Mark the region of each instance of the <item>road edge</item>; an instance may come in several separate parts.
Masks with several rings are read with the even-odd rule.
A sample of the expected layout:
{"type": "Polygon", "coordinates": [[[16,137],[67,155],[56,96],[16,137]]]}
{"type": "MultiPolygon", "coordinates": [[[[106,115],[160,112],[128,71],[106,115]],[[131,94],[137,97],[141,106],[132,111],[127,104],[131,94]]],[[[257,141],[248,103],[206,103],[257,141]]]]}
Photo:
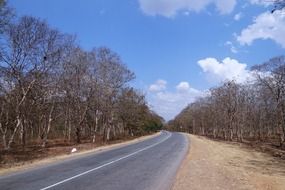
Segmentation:
{"type": "Polygon", "coordinates": [[[130,140],[129,140],[122,142],[113,144],[100,146],[93,149],[87,150],[78,151],[78,152],[70,154],[59,155],[54,157],[41,159],[32,161],[31,163],[25,163],[22,165],[9,168],[6,168],[0,169],[0,177],[2,177],[8,175],[13,175],[14,173],[23,172],[30,169],[34,169],[34,168],[43,166],[49,164],[55,164],[55,163],[71,159],[74,159],[96,153],[107,151],[114,149],[119,148],[141,142],[158,136],[162,133],[161,131],[150,135],[143,136],[130,140]]]}
{"type": "Polygon", "coordinates": [[[183,154],[178,162],[179,162],[179,163],[177,167],[175,172],[172,177],[171,182],[169,182],[169,186],[168,190],[172,190],[174,185],[176,181],[177,176],[182,167],[183,167],[185,161],[186,163],[188,154],[190,154],[191,143],[190,139],[190,135],[188,133],[178,132],[184,136],[187,142],[187,149],[184,153],[184,156],[183,154]]]}

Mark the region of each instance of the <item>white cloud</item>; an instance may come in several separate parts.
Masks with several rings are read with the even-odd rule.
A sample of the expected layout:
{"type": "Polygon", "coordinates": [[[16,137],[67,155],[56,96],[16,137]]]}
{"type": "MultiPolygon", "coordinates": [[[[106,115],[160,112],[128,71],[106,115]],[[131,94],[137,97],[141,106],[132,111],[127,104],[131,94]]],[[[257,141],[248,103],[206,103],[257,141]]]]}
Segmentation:
{"type": "Polygon", "coordinates": [[[253,24],[250,25],[246,28],[242,30],[240,35],[238,36],[237,37],[237,41],[242,45],[251,45],[254,40],[260,39],[267,40],[265,39],[270,39],[281,45],[284,49],[285,47],[285,14],[280,11],[276,11],[272,14],[268,12],[266,12],[261,14],[254,19],[253,24]]]}
{"type": "Polygon", "coordinates": [[[185,11],[184,14],[185,16],[189,16],[190,14],[190,12],[189,11],[185,11]]]}
{"type": "Polygon", "coordinates": [[[176,85],[176,90],[172,91],[168,90],[167,88],[163,91],[151,91],[149,87],[149,92],[147,96],[148,100],[149,103],[153,110],[163,117],[167,120],[173,119],[178,113],[190,103],[195,101],[196,98],[204,95],[204,92],[202,92],[193,88],[191,88],[188,82],[183,81],[176,85]]]}
{"type": "Polygon", "coordinates": [[[247,70],[247,65],[236,60],[228,57],[221,62],[214,58],[208,58],[201,60],[198,61],[199,66],[202,68],[203,72],[207,74],[211,77],[217,81],[231,80],[235,80],[240,83],[242,83],[252,79],[252,75],[251,71],[247,70]]]}
{"type": "Polygon", "coordinates": [[[244,15],[240,12],[234,15],[234,19],[235,21],[239,21],[243,16],[244,15]]]}
{"type": "Polygon", "coordinates": [[[268,6],[273,4],[274,3],[273,0],[249,0],[251,4],[259,5],[268,6]]]}
{"type": "Polygon", "coordinates": [[[161,91],[166,89],[167,82],[164,80],[158,79],[160,80],[157,80],[154,84],[150,85],[149,90],[149,91],[156,92],[161,91]]]}
{"type": "Polygon", "coordinates": [[[181,92],[185,92],[189,90],[190,88],[190,86],[188,82],[180,82],[176,87],[177,90],[181,92]]]}
{"type": "Polygon", "coordinates": [[[171,17],[175,16],[178,11],[194,11],[199,12],[207,7],[208,5],[213,4],[215,5],[218,11],[222,14],[227,14],[232,12],[236,4],[236,0],[139,0],[140,6],[140,7],[145,14],[155,16],[155,15],[159,15],[167,17],[171,17]]]}
{"type": "Polygon", "coordinates": [[[216,4],[218,10],[219,10],[221,14],[228,14],[232,12],[233,11],[236,4],[236,0],[214,0],[216,1],[212,1],[216,4]]]}
{"type": "Polygon", "coordinates": [[[228,46],[229,47],[231,52],[235,54],[239,52],[238,51],[236,47],[235,47],[231,41],[227,41],[225,44],[225,46],[228,46]]]}
{"type": "MultiPolygon", "coordinates": [[[[167,82],[163,80],[158,80],[148,88],[148,92],[147,97],[149,104],[153,110],[163,117],[167,121],[174,118],[184,108],[189,104],[195,101],[199,97],[203,97],[210,93],[206,91],[201,91],[194,88],[186,81],[182,81],[177,84],[173,90],[169,90],[167,87],[167,82]]],[[[247,64],[241,63],[237,60],[233,59],[227,57],[223,60],[221,62],[214,58],[206,58],[198,61],[199,66],[201,67],[204,73],[211,76],[217,82],[221,82],[225,80],[236,80],[236,82],[241,83],[250,82],[254,81],[254,72],[247,69],[247,64]]]]}

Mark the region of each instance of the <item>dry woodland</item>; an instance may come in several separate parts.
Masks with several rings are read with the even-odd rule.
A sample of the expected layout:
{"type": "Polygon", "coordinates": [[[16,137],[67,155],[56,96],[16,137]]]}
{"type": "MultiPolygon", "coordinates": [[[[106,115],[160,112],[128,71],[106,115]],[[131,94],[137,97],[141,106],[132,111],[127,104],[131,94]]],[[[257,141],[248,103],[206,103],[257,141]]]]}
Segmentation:
{"type": "MultiPolygon", "coordinates": [[[[64,154],[69,154],[72,148],[84,150],[91,149],[103,145],[118,142],[153,133],[163,128],[164,120],[149,108],[144,94],[131,86],[131,82],[135,79],[135,74],[130,70],[117,53],[106,47],[95,47],[88,51],[80,47],[74,35],[64,33],[48,25],[46,21],[30,16],[19,16],[9,7],[5,1],[0,0],[0,169],[6,168],[23,163],[64,154]]],[[[190,139],[190,150],[179,171],[173,189],[239,189],[284,189],[285,183],[285,56],[276,56],[264,63],[252,67],[243,82],[232,80],[226,81],[204,93],[204,96],[199,98],[184,109],[172,120],[167,123],[166,128],[173,131],[180,131],[193,134],[190,139]]],[[[284,10],[284,1],[274,1],[274,8],[271,12],[284,10]]]]}
{"type": "MultiPolygon", "coordinates": [[[[285,149],[285,139],[285,56],[280,56],[271,59],[265,63],[252,67],[248,81],[244,83],[238,83],[234,80],[225,82],[219,86],[211,89],[204,97],[189,105],[173,120],[169,122],[169,128],[173,130],[186,131],[195,134],[228,141],[237,141],[251,144],[253,147],[260,146],[264,149],[285,149]]],[[[276,152],[281,157],[285,157],[284,153],[280,152],[280,154],[276,152]]]]}
{"type": "MultiPolygon", "coordinates": [[[[0,164],[5,163],[5,158],[20,155],[42,155],[46,147],[63,146],[84,143],[99,143],[142,135],[159,130],[162,126],[162,118],[150,110],[146,103],[144,94],[128,85],[135,77],[134,73],[130,71],[117,54],[107,47],[94,48],[90,51],[83,50],[76,42],[76,36],[63,33],[51,27],[44,21],[34,17],[28,16],[17,17],[13,10],[8,7],[4,1],[0,1],[0,138],[0,164]]],[[[25,158],[19,157],[20,160],[25,158]]]]}

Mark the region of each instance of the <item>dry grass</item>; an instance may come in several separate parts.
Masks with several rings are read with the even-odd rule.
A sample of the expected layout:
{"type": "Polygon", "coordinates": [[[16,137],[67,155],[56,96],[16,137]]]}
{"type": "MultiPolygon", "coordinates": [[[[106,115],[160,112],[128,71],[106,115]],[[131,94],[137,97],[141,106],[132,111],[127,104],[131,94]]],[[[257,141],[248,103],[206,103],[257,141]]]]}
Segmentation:
{"type": "Polygon", "coordinates": [[[179,171],[175,182],[173,186],[173,190],[184,190],[188,189],[195,190],[226,190],[230,189],[241,190],[281,190],[285,189],[285,161],[279,158],[272,157],[271,155],[254,150],[249,148],[245,145],[236,143],[230,143],[213,141],[206,138],[190,135],[190,150],[179,171]]]}
{"type": "Polygon", "coordinates": [[[9,154],[4,155],[0,155],[2,157],[0,160],[0,175],[2,175],[24,170],[39,166],[66,159],[73,157],[81,156],[85,154],[93,153],[110,149],[139,142],[159,135],[160,132],[154,134],[141,137],[129,140],[120,140],[111,142],[111,144],[103,145],[105,144],[100,144],[86,143],[77,145],[69,146],[54,146],[44,149],[40,149],[38,148],[34,149],[30,149],[23,151],[10,152],[9,154]],[[78,151],[75,153],[70,153],[71,149],[75,147],[78,151]]]}

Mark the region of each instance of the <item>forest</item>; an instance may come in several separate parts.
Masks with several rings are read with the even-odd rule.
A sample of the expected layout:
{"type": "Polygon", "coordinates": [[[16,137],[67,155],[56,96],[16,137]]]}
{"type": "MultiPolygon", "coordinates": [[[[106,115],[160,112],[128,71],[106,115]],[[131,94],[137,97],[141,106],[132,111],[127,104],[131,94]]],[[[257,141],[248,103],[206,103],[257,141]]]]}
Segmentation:
{"type": "Polygon", "coordinates": [[[93,48],[90,52],[80,47],[75,36],[63,33],[51,27],[43,20],[29,16],[18,17],[13,10],[4,1],[0,1],[0,136],[0,150],[8,150],[30,146],[46,147],[51,141],[58,140],[68,143],[95,142],[101,141],[105,142],[130,136],[139,136],[159,130],[162,126],[163,119],[151,110],[147,105],[144,94],[130,85],[135,78],[135,74],[124,64],[119,55],[106,47],[93,48]]]}
{"type": "Polygon", "coordinates": [[[243,83],[239,83],[234,80],[228,81],[224,81],[221,85],[211,89],[205,96],[188,105],[175,119],[169,122],[169,129],[180,131],[186,131],[194,134],[206,136],[217,139],[222,139],[228,141],[235,141],[242,142],[246,141],[270,143],[284,149],[285,129],[285,56],[277,56],[262,64],[253,66],[250,72],[253,78],[243,83]]]}

